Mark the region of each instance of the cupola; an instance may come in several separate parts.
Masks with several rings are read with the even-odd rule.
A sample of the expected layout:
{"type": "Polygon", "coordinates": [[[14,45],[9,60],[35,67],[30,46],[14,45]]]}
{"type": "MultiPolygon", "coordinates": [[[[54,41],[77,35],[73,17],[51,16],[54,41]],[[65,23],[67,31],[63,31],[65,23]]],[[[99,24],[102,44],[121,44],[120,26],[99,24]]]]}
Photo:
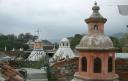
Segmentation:
{"type": "Polygon", "coordinates": [[[93,8],[92,6],[92,9],[93,11],[91,16],[89,18],[85,19],[85,21],[88,25],[88,34],[84,36],[81,40],[79,44],[76,48],[76,49],[81,50],[107,50],[114,49],[113,44],[111,40],[108,36],[104,34],[104,25],[107,20],[107,19],[102,16],[99,12],[100,8],[95,1],[93,8]]]}

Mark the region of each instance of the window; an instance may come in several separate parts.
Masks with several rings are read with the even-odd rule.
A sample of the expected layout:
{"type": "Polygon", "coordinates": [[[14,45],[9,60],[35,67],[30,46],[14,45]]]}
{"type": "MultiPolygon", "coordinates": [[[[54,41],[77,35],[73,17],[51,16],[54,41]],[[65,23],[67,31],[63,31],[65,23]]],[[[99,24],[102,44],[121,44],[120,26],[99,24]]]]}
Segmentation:
{"type": "Polygon", "coordinates": [[[113,65],[112,61],[112,57],[109,57],[108,60],[108,72],[112,72],[112,65],[113,65]]]}
{"type": "Polygon", "coordinates": [[[100,73],[101,71],[101,59],[97,57],[97,58],[94,59],[94,73],[100,73]]]}
{"type": "Polygon", "coordinates": [[[86,73],[87,69],[87,61],[86,57],[84,57],[81,59],[82,63],[81,61],[82,65],[82,71],[85,71],[86,73]]]}

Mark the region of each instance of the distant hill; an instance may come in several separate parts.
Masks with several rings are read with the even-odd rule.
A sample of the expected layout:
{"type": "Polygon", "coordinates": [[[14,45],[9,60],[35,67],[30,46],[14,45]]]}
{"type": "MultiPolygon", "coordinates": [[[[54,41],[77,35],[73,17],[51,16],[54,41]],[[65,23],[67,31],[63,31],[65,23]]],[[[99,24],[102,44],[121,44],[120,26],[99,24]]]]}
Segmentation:
{"type": "Polygon", "coordinates": [[[0,36],[4,34],[0,33],[0,36]]]}
{"type": "Polygon", "coordinates": [[[112,35],[111,36],[119,38],[120,38],[126,33],[121,32],[120,33],[116,33],[112,35]]]}

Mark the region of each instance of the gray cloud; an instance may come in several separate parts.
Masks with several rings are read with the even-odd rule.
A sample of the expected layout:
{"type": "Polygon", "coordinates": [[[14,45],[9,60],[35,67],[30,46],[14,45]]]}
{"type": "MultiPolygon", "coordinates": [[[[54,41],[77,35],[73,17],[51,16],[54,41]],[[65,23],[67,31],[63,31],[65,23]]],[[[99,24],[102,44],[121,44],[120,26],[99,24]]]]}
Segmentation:
{"type": "MultiPolygon", "coordinates": [[[[35,34],[35,31],[39,28],[41,32],[42,33],[40,35],[42,39],[56,40],[66,37],[72,36],[77,33],[83,33],[87,32],[87,25],[88,24],[84,23],[84,19],[89,17],[90,16],[92,12],[91,8],[93,5],[94,1],[88,0],[45,0],[0,0],[0,33],[8,34],[11,33],[17,34],[26,32],[30,32],[34,34],[35,34]]],[[[103,1],[97,0],[99,5],[100,5],[101,9],[100,11],[102,15],[108,19],[107,23],[105,25],[105,31],[107,34],[112,33],[110,34],[121,32],[125,32],[126,30],[126,26],[128,22],[128,16],[121,16],[118,11],[117,4],[128,4],[128,1],[126,0],[121,0],[116,2],[114,1],[109,0],[107,1],[103,1]]]]}

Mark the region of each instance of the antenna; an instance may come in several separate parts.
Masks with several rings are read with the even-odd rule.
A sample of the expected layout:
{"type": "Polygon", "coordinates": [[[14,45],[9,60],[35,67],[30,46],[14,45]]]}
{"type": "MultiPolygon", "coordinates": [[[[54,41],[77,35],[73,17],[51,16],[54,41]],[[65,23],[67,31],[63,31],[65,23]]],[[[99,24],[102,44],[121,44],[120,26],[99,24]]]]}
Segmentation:
{"type": "Polygon", "coordinates": [[[40,32],[39,27],[36,32],[39,39],[40,32]]]}

